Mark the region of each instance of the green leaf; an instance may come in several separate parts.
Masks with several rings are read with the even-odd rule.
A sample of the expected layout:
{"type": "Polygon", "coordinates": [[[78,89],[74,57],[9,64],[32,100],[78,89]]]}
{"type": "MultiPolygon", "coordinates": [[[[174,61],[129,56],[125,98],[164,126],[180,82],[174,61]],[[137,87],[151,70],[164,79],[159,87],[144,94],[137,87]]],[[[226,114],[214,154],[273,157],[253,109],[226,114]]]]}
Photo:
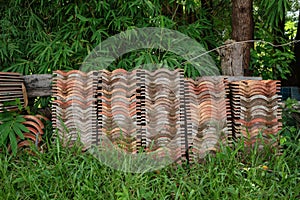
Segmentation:
{"type": "Polygon", "coordinates": [[[20,123],[25,122],[26,121],[23,116],[24,115],[17,115],[15,118],[15,122],[20,123]]]}
{"type": "Polygon", "coordinates": [[[9,136],[11,148],[14,155],[16,155],[17,151],[17,139],[14,133],[10,132],[9,136]]]}
{"type": "Polygon", "coordinates": [[[12,124],[8,123],[3,123],[5,124],[1,124],[0,127],[0,146],[6,145],[7,139],[10,132],[11,131],[10,126],[12,124]]]}
{"type": "Polygon", "coordinates": [[[15,123],[13,127],[12,128],[15,134],[17,134],[20,138],[21,139],[23,140],[24,138],[24,136],[21,130],[18,126],[21,125],[23,124],[21,124],[15,123]]]}
{"type": "Polygon", "coordinates": [[[89,19],[79,14],[78,14],[75,16],[79,19],[81,19],[79,20],[85,22],[89,21],[89,19]]]}
{"type": "Polygon", "coordinates": [[[13,120],[14,118],[14,116],[9,112],[2,112],[4,113],[0,113],[0,121],[3,122],[9,122],[13,120]]]}

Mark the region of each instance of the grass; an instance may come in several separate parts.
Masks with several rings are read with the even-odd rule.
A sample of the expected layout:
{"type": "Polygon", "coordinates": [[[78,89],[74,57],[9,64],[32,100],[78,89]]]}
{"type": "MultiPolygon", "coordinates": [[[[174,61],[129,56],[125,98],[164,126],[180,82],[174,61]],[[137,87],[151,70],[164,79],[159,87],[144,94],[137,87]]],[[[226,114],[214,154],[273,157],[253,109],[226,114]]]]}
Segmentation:
{"type": "Polygon", "coordinates": [[[81,153],[80,147],[64,148],[56,143],[49,145],[47,152],[41,153],[37,152],[33,155],[23,152],[14,157],[7,154],[0,154],[0,199],[126,199],[249,199],[300,199],[300,165],[299,161],[300,145],[299,141],[295,143],[291,143],[284,151],[282,155],[277,156],[268,150],[260,151],[254,148],[251,152],[245,153],[241,144],[236,149],[224,148],[214,156],[209,156],[200,164],[195,164],[190,166],[174,164],[158,171],[142,173],[126,173],[112,169],[104,165],[89,153],[81,153]]]}

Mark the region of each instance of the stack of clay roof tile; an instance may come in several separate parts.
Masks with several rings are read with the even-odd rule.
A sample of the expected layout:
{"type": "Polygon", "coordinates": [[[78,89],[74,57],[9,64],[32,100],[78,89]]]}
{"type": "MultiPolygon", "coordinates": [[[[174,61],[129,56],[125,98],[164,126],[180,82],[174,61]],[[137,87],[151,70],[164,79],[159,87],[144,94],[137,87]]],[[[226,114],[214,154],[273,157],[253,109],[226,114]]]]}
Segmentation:
{"type": "Polygon", "coordinates": [[[180,108],[180,103],[184,93],[184,87],[180,87],[180,83],[184,86],[183,72],[179,71],[171,71],[163,69],[154,72],[150,72],[145,70],[137,70],[130,72],[120,69],[110,72],[103,70],[99,72],[99,81],[97,93],[98,101],[97,108],[98,106],[99,134],[108,137],[111,142],[129,152],[136,153],[141,151],[148,152],[157,152],[162,154],[167,153],[175,159],[180,159],[184,151],[181,149],[182,137],[184,137],[183,120],[183,107],[180,108]]]}
{"type": "Polygon", "coordinates": [[[145,123],[142,132],[142,147],[151,152],[155,150],[158,154],[168,155],[174,160],[180,161],[185,158],[185,125],[186,127],[184,102],[185,100],[185,89],[183,71],[179,70],[172,71],[166,69],[162,69],[152,72],[144,70],[143,69],[144,75],[141,80],[143,84],[142,91],[144,92],[140,95],[144,97],[144,103],[142,103],[142,107],[144,107],[145,123]]]}
{"type": "Polygon", "coordinates": [[[12,110],[18,109],[16,105],[9,105],[5,106],[4,104],[8,103],[9,102],[13,102],[18,98],[19,98],[22,105],[25,106],[27,105],[27,98],[26,89],[23,82],[23,78],[19,73],[5,72],[0,72],[0,112],[3,112],[3,109],[12,110]]]}
{"type": "Polygon", "coordinates": [[[196,81],[189,79],[187,80],[188,88],[188,94],[187,103],[188,113],[187,117],[188,125],[188,132],[187,132],[189,147],[189,158],[192,162],[196,160],[201,159],[209,152],[215,152],[219,146],[220,141],[224,143],[232,137],[231,133],[230,104],[228,99],[229,87],[226,78],[220,76],[216,77],[202,77],[196,81]]]}
{"type": "Polygon", "coordinates": [[[59,133],[64,142],[73,142],[77,140],[79,135],[81,140],[85,145],[88,149],[92,144],[93,138],[97,132],[97,123],[96,102],[96,98],[95,96],[97,87],[98,77],[98,72],[93,72],[86,74],[79,71],[74,70],[65,73],[61,71],[57,71],[54,73],[53,84],[53,96],[55,99],[52,104],[53,104],[53,126],[58,129],[58,133],[59,133]]]}
{"type": "Polygon", "coordinates": [[[99,145],[108,145],[102,143],[107,137],[112,144],[129,152],[136,153],[140,151],[147,152],[158,152],[158,154],[167,154],[177,160],[181,160],[185,153],[185,113],[184,100],[185,92],[183,71],[179,70],[171,71],[163,69],[154,72],[150,72],[145,70],[137,70],[130,72],[120,69],[110,72],[103,70],[86,74],[79,71],[71,71],[67,73],[60,71],[55,71],[53,90],[54,97],[52,118],[54,127],[58,129],[59,134],[62,138],[76,140],[79,132],[81,141],[88,149],[92,144],[99,145]]]}
{"type": "Polygon", "coordinates": [[[137,75],[136,71],[130,72],[120,69],[110,72],[105,70],[99,71],[99,79],[97,91],[97,97],[98,101],[97,105],[98,127],[99,133],[96,144],[100,144],[101,135],[107,137],[112,143],[129,152],[137,152],[140,145],[138,138],[141,137],[137,127],[137,95],[136,91],[137,87],[137,75]]]}
{"type": "Polygon", "coordinates": [[[260,130],[265,126],[264,135],[274,134],[279,130],[281,125],[279,121],[280,117],[279,102],[280,98],[277,94],[279,84],[275,81],[234,81],[229,84],[225,77],[203,77],[195,81],[190,79],[184,79],[183,70],[172,70],[162,69],[152,72],[140,69],[129,72],[121,69],[111,72],[104,70],[85,73],[76,70],[66,73],[59,71],[55,71],[53,90],[54,97],[52,118],[54,127],[58,129],[59,134],[62,138],[76,140],[79,134],[84,145],[88,148],[94,145],[104,148],[108,140],[115,146],[120,147],[128,152],[135,153],[142,152],[146,153],[155,152],[162,156],[167,154],[179,162],[186,159],[191,160],[202,159],[209,151],[216,151],[219,147],[219,142],[228,145],[227,141],[231,142],[234,136],[238,137],[247,136],[246,130],[250,131],[251,138],[255,138],[260,130]],[[69,132],[65,131],[66,126],[69,132]]]}
{"type": "Polygon", "coordinates": [[[233,121],[233,132],[236,138],[245,138],[245,144],[252,147],[259,138],[264,140],[264,142],[268,143],[272,141],[272,137],[281,129],[281,113],[280,104],[281,98],[279,94],[280,89],[280,85],[279,81],[269,80],[249,80],[245,81],[236,81],[230,83],[231,97],[231,101],[233,121]]]}

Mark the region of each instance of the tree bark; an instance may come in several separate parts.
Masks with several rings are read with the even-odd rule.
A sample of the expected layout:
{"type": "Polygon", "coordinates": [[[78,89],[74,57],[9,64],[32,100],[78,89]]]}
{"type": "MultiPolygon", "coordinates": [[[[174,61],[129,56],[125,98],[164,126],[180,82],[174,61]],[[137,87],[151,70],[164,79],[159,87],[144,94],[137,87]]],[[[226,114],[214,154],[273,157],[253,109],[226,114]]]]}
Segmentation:
{"type": "MultiPolygon", "coordinates": [[[[238,42],[239,41],[253,40],[254,35],[253,16],[253,0],[232,0],[232,39],[238,42]]],[[[239,66],[243,69],[245,77],[246,76],[251,76],[252,74],[253,73],[249,70],[250,62],[250,49],[253,48],[253,43],[246,42],[245,48],[243,52],[243,61],[242,66],[239,66]]]]}
{"type": "Polygon", "coordinates": [[[236,41],[232,40],[227,40],[225,43],[225,47],[219,50],[218,52],[221,58],[221,63],[222,75],[229,76],[243,76],[244,72],[241,66],[243,66],[244,58],[243,53],[245,49],[246,45],[245,43],[236,43],[236,41]]]}

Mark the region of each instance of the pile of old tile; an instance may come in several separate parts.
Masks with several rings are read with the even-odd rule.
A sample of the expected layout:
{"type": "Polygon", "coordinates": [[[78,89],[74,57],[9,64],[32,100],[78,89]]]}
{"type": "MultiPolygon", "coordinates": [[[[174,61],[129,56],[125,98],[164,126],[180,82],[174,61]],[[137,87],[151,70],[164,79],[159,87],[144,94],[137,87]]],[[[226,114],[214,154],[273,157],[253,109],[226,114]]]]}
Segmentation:
{"type": "Polygon", "coordinates": [[[230,103],[227,97],[229,93],[229,87],[226,78],[219,76],[213,77],[202,77],[196,81],[189,79],[187,80],[188,88],[188,96],[186,105],[188,110],[187,114],[188,128],[187,137],[189,145],[189,157],[190,161],[201,159],[209,152],[216,152],[221,142],[225,144],[232,141],[231,126],[231,122],[230,103]]]}
{"type": "Polygon", "coordinates": [[[172,70],[162,69],[152,72],[140,69],[129,72],[121,69],[111,72],[104,70],[90,72],[86,74],[75,70],[68,72],[56,71],[53,80],[53,96],[54,96],[52,117],[54,126],[62,138],[74,141],[80,137],[81,142],[88,148],[94,145],[104,149],[115,146],[133,154],[141,152],[148,153],[156,152],[160,156],[168,155],[179,162],[186,159],[191,161],[203,158],[207,153],[218,149],[220,144],[230,145],[234,137],[245,137],[249,132],[253,142],[259,131],[263,129],[263,135],[275,134],[280,128],[280,117],[279,102],[281,97],[277,95],[279,84],[275,81],[232,81],[230,84],[226,77],[202,77],[196,81],[184,78],[182,70],[172,70]]]}
{"type": "Polygon", "coordinates": [[[53,116],[53,124],[54,128],[57,128],[59,134],[65,143],[72,143],[76,141],[80,136],[80,139],[87,149],[90,147],[97,131],[96,97],[95,96],[97,87],[98,79],[97,73],[92,72],[87,74],[77,71],[73,70],[65,73],[60,71],[54,73],[53,82],[53,97],[56,99],[52,102],[53,116]]]}
{"type": "Polygon", "coordinates": [[[179,70],[172,71],[165,69],[161,69],[153,72],[142,70],[144,74],[141,79],[142,87],[141,86],[142,91],[141,96],[145,98],[142,104],[143,113],[145,120],[142,130],[142,147],[146,149],[146,151],[152,152],[154,151],[159,152],[158,155],[168,155],[174,160],[180,160],[184,159],[186,149],[185,144],[186,118],[185,117],[186,111],[184,106],[185,100],[185,88],[183,72],[179,70]]]}
{"type": "Polygon", "coordinates": [[[184,80],[182,70],[171,71],[163,69],[154,72],[150,72],[145,70],[137,70],[130,72],[120,69],[110,72],[105,70],[99,71],[99,82],[97,91],[98,125],[98,138],[96,144],[101,144],[100,138],[106,137],[115,145],[131,153],[143,152],[148,153],[156,151],[157,156],[167,154],[176,160],[180,160],[185,152],[182,145],[184,138],[184,112],[182,107],[184,94],[184,80]]]}
{"type": "Polygon", "coordinates": [[[56,71],[53,80],[53,94],[54,98],[52,119],[54,127],[58,129],[59,134],[63,139],[77,140],[79,135],[83,144],[88,148],[92,145],[100,146],[107,145],[108,140],[115,146],[132,153],[142,152],[147,153],[155,152],[162,156],[167,155],[178,161],[186,160],[188,149],[192,149],[191,154],[193,159],[197,158],[197,155],[216,150],[220,139],[228,138],[230,134],[228,127],[228,103],[226,96],[228,89],[228,85],[223,77],[212,78],[208,77],[195,81],[184,79],[182,70],[172,70],[162,69],[152,72],[145,70],[137,70],[129,72],[119,69],[112,72],[103,70],[86,74],[79,71],[71,71],[67,73],[60,71],[56,71]]]}
{"type": "Polygon", "coordinates": [[[0,72],[0,112],[3,112],[4,109],[9,110],[15,110],[18,108],[17,105],[6,105],[6,103],[13,102],[18,98],[20,101],[21,105],[26,106],[27,104],[27,98],[26,89],[23,82],[23,78],[19,73],[5,72],[0,72]]]}
{"type": "Polygon", "coordinates": [[[138,102],[136,90],[137,88],[137,71],[129,72],[120,69],[110,72],[105,70],[99,71],[99,78],[97,90],[97,98],[98,134],[95,145],[99,145],[101,142],[101,138],[106,137],[115,145],[129,152],[137,152],[141,142],[137,139],[141,137],[137,127],[137,119],[138,121],[137,112],[138,108],[137,107],[138,102]]]}
{"type": "Polygon", "coordinates": [[[280,89],[280,82],[272,80],[246,80],[242,81],[234,81],[230,83],[231,97],[231,101],[233,121],[233,133],[236,138],[244,138],[245,144],[248,146],[253,146],[257,141],[268,143],[273,141],[272,137],[281,129],[281,110],[280,106],[281,96],[279,95],[280,89]],[[264,141],[259,141],[262,139],[264,141]]]}

